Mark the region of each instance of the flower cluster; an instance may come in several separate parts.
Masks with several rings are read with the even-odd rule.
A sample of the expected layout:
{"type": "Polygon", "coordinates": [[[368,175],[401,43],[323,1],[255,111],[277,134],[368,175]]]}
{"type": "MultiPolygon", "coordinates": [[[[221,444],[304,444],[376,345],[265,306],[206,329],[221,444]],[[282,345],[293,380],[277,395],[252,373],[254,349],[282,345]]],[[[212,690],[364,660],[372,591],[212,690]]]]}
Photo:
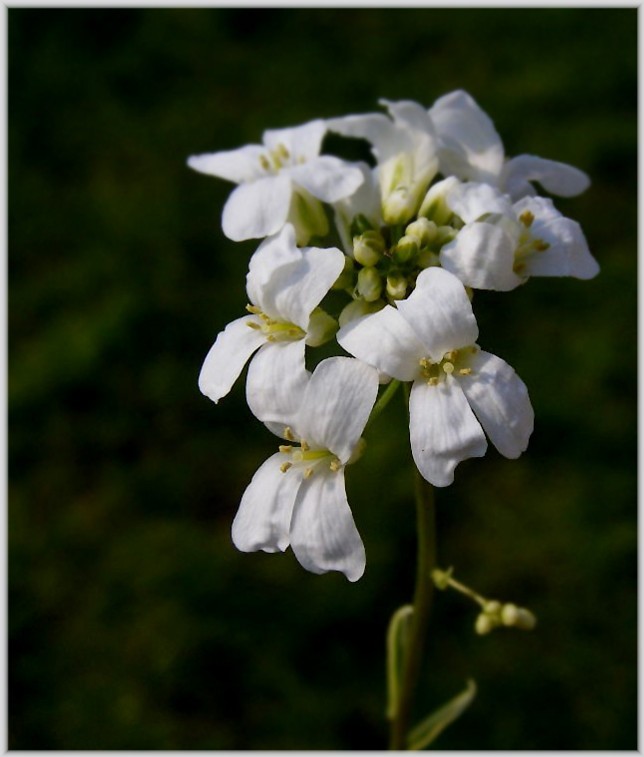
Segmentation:
{"type": "Polygon", "coordinates": [[[423,478],[438,487],[450,485],[458,462],[485,454],[488,440],[507,458],[517,458],[527,447],[535,419],[526,386],[506,361],[480,348],[472,302],[475,289],[510,291],[534,276],[594,277],[600,270],[577,223],[561,215],[550,198],[537,196],[538,186],[554,196],[571,197],[587,189],[590,180],[582,171],[566,164],[530,155],[508,158],[491,120],[464,90],[440,97],[429,110],[412,101],[381,101],[387,112],[312,121],[294,128],[265,131],[262,144],[188,158],[190,168],[237,183],[223,210],[223,232],[232,240],[263,239],[250,261],[246,282],[247,312],[219,333],[198,376],[200,390],[215,403],[227,395],[249,360],[245,393],[251,412],[285,443],[258,470],[245,492],[231,534],[240,551],[283,551],[290,545],[301,565],[317,574],[336,569],[355,582],[365,570],[365,552],[345,496],[344,468],[360,456],[363,432],[377,399],[379,385],[393,381],[409,383],[409,425],[412,456],[423,478]],[[326,133],[367,140],[373,157],[371,164],[350,162],[320,153],[326,133]],[[315,348],[333,339],[351,356],[326,358],[310,371],[315,348]],[[345,297],[337,312],[329,312],[329,302],[345,297]]]}

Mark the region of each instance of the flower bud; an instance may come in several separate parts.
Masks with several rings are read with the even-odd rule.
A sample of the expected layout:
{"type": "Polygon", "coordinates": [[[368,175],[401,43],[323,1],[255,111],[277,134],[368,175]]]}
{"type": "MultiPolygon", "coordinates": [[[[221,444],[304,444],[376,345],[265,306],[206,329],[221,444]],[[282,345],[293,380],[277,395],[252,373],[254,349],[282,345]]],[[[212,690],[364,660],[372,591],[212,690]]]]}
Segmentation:
{"type": "Polygon", "coordinates": [[[386,291],[389,297],[396,300],[404,298],[407,290],[407,279],[403,276],[399,274],[394,274],[387,276],[386,291]]]}
{"type": "Polygon", "coordinates": [[[480,635],[484,635],[489,633],[498,625],[496,621],[485,613],[482,613],[477,616],[475,623],[475,629],[476,633],[480,635]]]}
{"type": "Polygon", "coordinates": [[[409,192],[408,188],[404,186],[399,186],[384,199],[382,209],[383,220],[389,225],[397,225],[404,224],[413,216],[417,206],[417,198],[409,192]]]}
{"type": "Polygon", "coordinates": [[[434,266],[439,266],[440,262],[438,254],[428,249],[425,249],[420,252],[417,259],[417,263],[420,268],[423,269],[434,266]]]}
{"type": "Polygon", "coordinates": [[[448,569],[447,571],[443,571],[437,568],[432,571],[431,575],[435,586],[440,590],[445,590],[450,586],[449,582],[453,571],[452,568],[448,569]]]}
{"type": "Polygon", "coordinates": [[[358,275],[357,290],[359,295],[368,302],[373,302],[379,298],[382,292],[382,281],[380,275],[376,269],[372,267],[366,267],[361,269],[358,275]]]}
{"type": "Polygon", "coordinates": [[[451,226],[439,226],[437,229],[437,233],[433,245],[435,247],[441,247],[446,244],[452,241],[456,236],[458,232],[451,226]]]}
{"type": "Polygon", "coordinates": [[[401,263],[409,262],[418,252],[419,245],[417,239],[410,235],[404,235],[398,242],[393,252],[393,257],[396,262],[401,263]]]}
{"type": "Polygon", "coordinates": [[[419,248],[425,247],[431,243],[435,238],[437,233],[437,226],[435,222],[424,217],[420,217],[406,227],[405,235],[413,237],[417,240],[419,248]]]}
{"type": "Polygon", "coordinates": [[[296,234],[296,241],[298,245],[306,245],[312,236],[323,236],[327,234],[329,228],[326,214],[322,203],[303,188],[298,187],[297,191],[293,192],[288,219],[294,226],[296,234]]]}
{"type": "Polygon", "coordinates": [[[321,345],[333,338],[338,328],[338,323],[334,318],[325,312],[321,307],[314,309],[310,317],[307,331],[306,342],[308,346],[316,347],[321,345]]]}
{"type": "Polygon", "coordinates": [[[373,302],[368,302],[363,299],[358,299],[351,302],[343,308],[339,316],[338,321],[341,328],[348,323],[354,320],[376,312],[383,308],[386,304],[381,300],[377,300],[373,302]]]}
{"type": "Polygon", "coordinates": [[[358,236],[369,230],[373,230],[374,227],[365,215],[360,213],[354,217],[351,223],[350,230],[352,236],[358,236]]]}
{"type": "Polygon", "coordinates": [[[451,176],[433,185],[428,191],[421,205],[418,215],[434,221],[438,225],[446,224],[452,215],[452,212],[447,203],[447,195],[455,186],[459,184],[459,180],[455,177],[451,176]]]}
{"type": "Polygon", "coordinates": [[[502,606],[500,602],[496,600],[491,600],[486,602],[483,609],[484,613],[490,616],[498,616],[501,610],[502,606]]]}
{"type": "Polygon", "coordinates": [[[353,238],[353,254],[355,259],[361,264],[365,266],[373,266],[378,263],[385,249],[385,242],[382,236],[378,231],[373,230],[369,230],[353,238]]]}
{"type": "Polygon", "coordinates": [[[354,284],[354,263],[351,257],[345,255],[344,263],[344,267],[338,278],[335,282],[332,287],[333,290],[343,290],[353,286],[354,284]]]}

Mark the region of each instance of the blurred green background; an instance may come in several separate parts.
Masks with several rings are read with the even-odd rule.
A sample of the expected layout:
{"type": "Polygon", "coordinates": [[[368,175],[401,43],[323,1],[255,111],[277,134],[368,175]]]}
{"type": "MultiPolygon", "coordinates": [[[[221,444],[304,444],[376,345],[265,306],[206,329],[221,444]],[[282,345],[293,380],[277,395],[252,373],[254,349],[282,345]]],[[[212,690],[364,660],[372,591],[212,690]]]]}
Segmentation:
{"type": "Polygon", "coordinates": [[[440,750],[636,750],[636,194],[637,9],[10,9],[9,19],[9,651],[10,671],[9,748],[26,750],[384,749],[384,633],[390,613],[412,595],[415,541],[408,443],[401,403],[392,403],[374,426],[364,460],[348,473],[349,496],[368,554],[367,574],[355,585],[335,573],[317,577],[302,570],[291,555],[239,554],[230,543],[229,529],[241,495],[256,468],[275,448],[276,439],[253,419],[245,405],[243,379],[217,407],[201,396],[195,383],[201,363],[217,332],[243,311],[245,267],[256,243],[232,244],[220,231],[220,213],[233,185],[187,170],[186,156],[258,142],[262,131],[320,118],[375,110],[378,97],[431,102],[455,88],[467,89],[494,120],[509,156],[525,152],[573,163],[592,175],[590,191],[556,206],[580,222],[603,272],[593,281],[535,279],[515,292],[476,294],[481,345],[512,364],[529,387],[537,423],[527,454],[513,462],[495,453],[460,465],[454,486],[438,492],[439,560],[484,594],[528,606],[540,617],[537,631],[473,635],[475,607],[455,594],[436,597],[416,716],[421,716],[476,678],[480,692],[471,709],[435,743],[440,750]]]}

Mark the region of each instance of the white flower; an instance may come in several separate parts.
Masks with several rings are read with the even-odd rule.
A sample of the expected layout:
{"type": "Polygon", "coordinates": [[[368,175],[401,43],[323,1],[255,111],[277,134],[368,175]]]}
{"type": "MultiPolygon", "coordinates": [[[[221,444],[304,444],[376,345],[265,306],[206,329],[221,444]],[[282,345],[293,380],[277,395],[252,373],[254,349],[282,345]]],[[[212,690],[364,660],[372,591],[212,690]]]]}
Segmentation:
{"type": "MultiPolygon", "coordinates": [[[[374,369],[352,358],[335,357],[322,361],[297,392],[296,408],[282,419],[282,425],[274,431],[288,441],[259,468],[245,492],[232,527],[232,538],[236,547],[245,552],[262,550],[268,552],[285,551],[290,544],[301,566],[315,573],[323,573],[331,570],[342,571],[350,581],[357,581],[365,570],[365,550],[347,501],[344,479],[344,467],[353,456],[376,398],[378,387],[377,373],[374,369]]],[[[277,393],[284,392],[286,387],[280,386],[277,393]]]]}
{"type": "Polygon", "coordinates": [[[515,200],[528,195],[535,195],[536,191],[531,182],[537,181],[550,193],[564,197],[575,196],[586,190],[591,182],[585,173],[570,165],[530,155],[520,155],[506,161],[503,144],[491,120],[470,95],[461,89],[440,97],[428,111],[439,140],[440,171],[445,176],[453,175],[461,179],[488,183],[507,193],[515,200]]]}
{"type": "Polygon", "coordinates": [[[446,205],[465,223],[453,240],[442,248],[439,258],[442,266],[457,276],[466,285],[474,288],[507,291],[515,288],[532,276],[570,276],[582,279],[592,279],[599,271],[599,266],[589,250],[586,240],[579,224],[563,216],[554,206],[550,199],[538,197],[525,197],[512,205],[510,198],[487,184],[470,183],[452,185],[445,198],[446,205]]]}
{"type": "Polygon", "coordinates": [[[377,161],[377,173],[381,190],[382,212],[385,223],[394,225],[404,223],[413,217],[428,186],[438,169],[437,147],[433,124],[424,108],[413,101],[392,102],[380,99],[380,103],[388,108],[391,118],[379,113],[342,117],[327,121],[328,129],[350,137],[364,138],[371,143],[373,153],[377,161]]]}
{"type": "Polygon", "coordinates": [[[410,438],[413,457],[423,477],[437,487],[452,484],[455,466],[466,458],[484,456],[487,445],[483,429],[500,453],[509,458],[516,458],[525,450],[533,427],[534,416],[526,387],[511,367],[498,357],[483,351],[476,344],[478,329],[471,305],[462,283],[455,276],[439,268],[429,268],[420,273],[414,290],[408,299],[351,323],[339,330],[338,341],[347,351],[387,375],[402,381],[413,382],[410,397],[410,438]]]}
{"type": "Polygon", "coordinates": [[[248,314],[230,323],[219,335],[205,358],[199,377],[199,389],[214,402],[227,395],[251,355],[259,349],[249,366],[246,389],[247,401],[252,412],[262,421],[280,419],[291,407],[293,394],[275,388],[287,386],[296,394],[306,382],[304,363],[305,344],[316,346],[334,333],[322,334],[327,328],[330,317],[315,310],[343,269],[344,256],[339,249],[296,248],[293,227],[287,224],[281,233],[264,241],[251,259],[247,276],[248,314]]]}
{"type": "Polygon", "coordinates": [[[357,216],[363,216],[373,229],[381,228],[382,222],[379,187],[376,174],[367,164],[361,163],[356,165],[363,172],[364,181],[356,192],[347,198],[334,203],[334,210],[335,222],[344,250],[349,256],[353,256],[353,237],[351,233],[351,224],[357,216]]]}
{"type": "Polygon", "coordinates": [[[298,127],[264,131],[262,145],[250,145],[234,150],[190,156],[188,165],[199,172],[219,177],[240,184],[229,197],[223,210],[222,225],[225,235],[235,241],[264,237],[279,232],[288,218],[298,229],[298,240],[305,244],[313,233],[324,234],[327,229],[326,219],[322,208],[316,200],[331,203],[350,195],[359,187],[363,179],[361,171],[336,157],[319,155],[321,143],[327,128],[323,120],[315,120],[298,127]]]}

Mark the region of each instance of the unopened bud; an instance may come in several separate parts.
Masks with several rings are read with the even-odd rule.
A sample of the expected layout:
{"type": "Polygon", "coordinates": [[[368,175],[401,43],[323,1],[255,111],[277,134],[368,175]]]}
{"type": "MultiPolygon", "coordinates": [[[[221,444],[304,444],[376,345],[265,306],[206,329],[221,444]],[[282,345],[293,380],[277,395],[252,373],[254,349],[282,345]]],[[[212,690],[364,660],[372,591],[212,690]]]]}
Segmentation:
{"type": "Polygon", "coordinates": [[[412,259],[418,252],[419,247],[418,240],[414,237],[410,235],[404,235],[398,242],[394,250],[393,255],[394,260],[399,263],[405,263],[412,259]]]}
{"type": "Polygon", "coordinates": [[[410,194],[408,187],[403,186],[399,186],[384,199],[382,208],[383,220],[389,225],[398,225],[403,224],[409,220],[414,214],[417,204],[417,198],[410,194]]]}
{"type": "Polygon", "coordinates": [[[423,269],[435,266],[439,266],[440,262],[438,254],[428,249],[425,249],[420,252],[417,259],[417,263],[420,268],[423,269]]]}
{"type": "Polygon", "coordinates": [[[443,571],[437,568],[432,571],[431,575],[435,586],[440,590],[446,590],[450,584],[450,580],[453,569],[451,568],[446,571],[443,571]]]}
{"type": "Polygon", "coordinates": [[[433,221],[438,225],[446,224],[452,215],[452,211],[447,202],[447,195],[453,188],[459,184],[459,180],[455,177],[451,176],[433,185],[428,191],[421,205],[418,215],[433,221]]]}
{"type": "Polygon", "coordinates": [[[451,226],[439,226],[437,229],[437,233],[434,241],[433,246],[437,247],[441,247],[446,244],[452,241],[456,236],[458,232],[451,226]]]}
{"type": "Polygon", "coordinates": [[[318,307],[311,314],[307,330],[307,334],[305,342],[309,346],[316,347],[321,345],[333,338],[338,328],[338,323],[334,318],[325,312],[322,308],[318,307]]]}
{"type": "Polygon", "coordinates": [[[380,275],[376,269],[372,267],[366,267],[361,269],[358,275],[357,290],[361,297],[368,302],[372,302],[378,299],[382,292],[382,281],[380,275]]]}
{"type": "Polygon", "coordinates": [[[435,238],[437,233],[437,226],[435,222],[424,217],[420,217],[415,221],[408,225],[405,230],[405,235],[414,237],[417,241],[420,248],[425,247],[431,243],[435,238]]]}
{"type": "Polygon", "coordinates": [[[480,635],[484,635],[490,633],[498,624],[495,620],[485,613],[482,613],[477,616],[475,623],[475,629],[476,633],[480,635]]]}
{"type": "Polygon", "coordinates": [[[395,274],[387,276],[386,291],[389,297],[396,300],[404,298],[407,290],[407,279],[403,276],[399,274],[395,274]]]}
{"type": "Polygon", "coordinates": [[[372,314],[383,308],[385,304],[383,300],[377,300],[373,302],[368,302],[363,299],[358,299],[351,302],[343,308],[339,316],[338,321],[341,328],[348,323],[359,318],[372,314]]]}
{"type": "Polygon", "coordinates": [[[374,227],[365,215],[360,213],[354,217],[351,223],[350,230],[352,236],[358,236],[369,230],[372,230],[374,227]]]}
{"type": "Polygon", "coordinates": [[[500,602],[495,600],[491,600],[486,602],[483,609],[484,613],[490,616],[498,616],[501,611],[502,606],[500,602]]]}
{"type": "Polygon", "coordinates": [[[338,278],[333,285],[331,289],[338,290],[343,290],[353,286],[354,284],[354,263],[352,258],[345,255],[344,263],[344,267],[338,278]]]}
{"type": "Polygon", "coordinates": [[[353,254],[355,259],[361,264],[365,266],[373,266],[377,264],[382,256],[385,248],[385,243],[381,234],[374,230],[368,230],[362,234],[353,238],[353,254]]]}

